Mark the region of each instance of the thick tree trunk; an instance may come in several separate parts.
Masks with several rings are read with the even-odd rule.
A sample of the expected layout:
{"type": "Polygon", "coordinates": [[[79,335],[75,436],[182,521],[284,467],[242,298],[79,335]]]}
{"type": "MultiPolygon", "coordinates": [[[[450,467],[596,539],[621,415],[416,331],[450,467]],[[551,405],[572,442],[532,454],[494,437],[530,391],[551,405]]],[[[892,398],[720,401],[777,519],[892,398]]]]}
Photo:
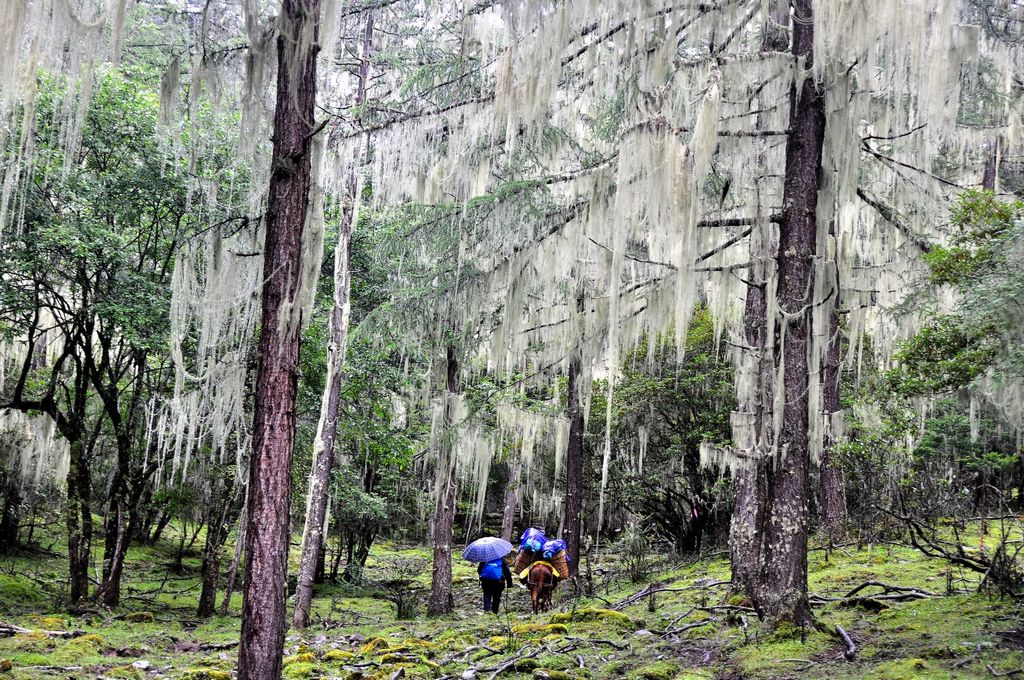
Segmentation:
{"type": "Polygon", "coordinates": [[[577,350],[570,359],[568,371],[567,413],[570,423],[566,457],[566,490],[563,523],[563,536],[566,543],[567,552],[571,559],[569,564],[571,575],[575,575],[581,558],[582,522],[584,467],[584,416],[580,402],[580,389],[579,382],[583,360],[577,350]]]}
{"type": "Polygon", "coordinates": [[[501,537],[507,541],[511,541],[513,530],[515,514],[517,508],[518,490],[520,482],[520,463],[518,459],[511,462],[508,481],[505,492],[504,505],[502,519],[501,537]]]}
{"type": "Polygon", "coordinates": [[[244,594],[238,669],[238,680],[277,680],[281,677],[283,648],[287,617],[287,576],[290,522],[291,470],[295,428],[295,402],[298,372],[300,337],[297,303],[302,265],[302,237],[308,206],[311,181],[311,141],[314,131],[320,0],[283,0],[280,16],[276,104],[264,254],[264,277],[255,399],[252,457],[250,467],[244,594]]]}
{"type": "Polygon", "coordinates": [[[120,481],[115,481],[116,491],[112,493],[105,522],[103,569],[101,584],[95,594],[97,600],[109,607],[115,607],[119,605],[121,578],[129,541],[128,528],[126,519],[124,491],[117,487],[121,486],[120,481]]]}
{"type": "MultiPolygon", "coordinates": [[[[323,571],[324,534],[331,470],[334,457],[334,442],[343,382],[343,373],[350,316],[350,257],[351,237],[357,215],[358,181],[353,171],[347,179],[347,197],[339,227],[339,236],[335,251],[333,304],[330,322],[327,377],[323,397],[307,497],[307,505],[293,615],[293,627],[302,630],[309,624],[310,609],[316,576],[323,571]]],[[[372,12],[367,19],[363,40],[363,53],[358,74],[357,106],[364,102],[372,45],[373,17],[372,12]]]]}
{"type": "Polygon", "coordinates": [[[66,524],[68,539],[70,597],[70,604],[77,604],[88,596],[89,584],[89,567],[92,533],[91,494],[91,475],[85,443],[80,437],[69,440],[70,462],[68,477],[68,506],[66,512],[66,524]]]}
{"type": "Polygon", "coordinates": [[[460,367],[455,347],[450,345],[447,349],[447,375],[443,423],[436,479],[437,497],[433,525],[433,559],[431,592],[428,602],[428,616],[446,615],[454,609],[452,590],[452,556],[453,528],[456,508],[457,492],[456,464],[454,446],[455,433],[453,429],[456,400],[461,392],[460,367]]]}
{"type": "Polygon", "coordinates": [[[821,511],[822,527],[831,542],[836,542],[844,536],[847,519],[845,484],[843,472],[835,453],[835,446],[838,442],[839,426],[835,421],[841,417],[840,390],[840,370],[841,362],[840,347],[841,339],[837,299],[829,318],[829,344],[825,354],[822,375],[822,408],[826,422],[820,465],[821,511]]]}
{"type": "MultiPolygon", "coordinates": [[[[806,625],[813,620],[807,597],[807,527],[809,452],[809,354],[814,263],[817,245],[817,205],[825,124],[825,111],[823,87],[812,77],[806,77],[790,86],[790,133],[787,140],[783,214],[777,260],[777,299],[781,320],[775,362],[784,381],[784,405],[777,457],[767,473],[766,524],[762,541],[761,580],[757,601],[758,609],[772,621],[806,625]]],[[[812,0],[793,0],[793,54],[804,70],[813,67],[813,23],[812,0]]]]}

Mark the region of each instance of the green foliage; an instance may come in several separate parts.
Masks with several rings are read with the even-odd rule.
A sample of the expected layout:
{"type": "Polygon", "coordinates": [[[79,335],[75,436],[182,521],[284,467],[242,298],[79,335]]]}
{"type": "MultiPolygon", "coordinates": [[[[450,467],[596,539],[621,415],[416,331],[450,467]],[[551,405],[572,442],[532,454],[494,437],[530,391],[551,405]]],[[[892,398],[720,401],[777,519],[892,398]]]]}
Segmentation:
{"type": "Polygon", "coordinates": [[[651,554],[652,546],[643,523],[631,522],[620,533],[617,544],[617,548],[625,565],[631,581],[635,583],[646,578],[651,562],[651,554]]]}
{"type": "MultiPolygon", "coordinates": [[[[687,333],[685,351],[680,358],[680,350],[671,337],[660,338],[651,346],[645,339],[623,360],[620,378],[616,382],[612,412],[613,448],[624,453],[614,458],[608,495],[637,515],[647,518],[657,536],[670,542],[678,552],[694,550],[699,544],[704,520],[728,496],[727,489],[719,485],[719,471],[701,469],[699,451],[702,442],[727,443],[731,435],[729,414],[734,404],[733,372],[716,342],[714,322],[708,309],[696,309],[687,333]],[[647,441],[641,467],[638,431],[647,441]]],[[[606,402],[600,383],[594,390],[589,421],[593,438],[603,438],[606,402]]]]}
{"type": "Polygon", "coordinates": [[[990,192],[969,190],[963,193],[952,209],[952,221],[957,230],[948,246],[934,246],[926,256],[933,285],[951,287],[958,299],[957,311],[950,313],[934,313],[919,333],[903,344],[895,356],[900,366],[888,374],[894,390],[907,396],[940,393],[970,385],[975,379],[993,369],[1007,379],[1024,376],[1024,359],[1020,347],[1019,301],[1024,293],[1024,272],[1019,264],[1024,247],[1024,202],[1003,201],[990,192]]]}

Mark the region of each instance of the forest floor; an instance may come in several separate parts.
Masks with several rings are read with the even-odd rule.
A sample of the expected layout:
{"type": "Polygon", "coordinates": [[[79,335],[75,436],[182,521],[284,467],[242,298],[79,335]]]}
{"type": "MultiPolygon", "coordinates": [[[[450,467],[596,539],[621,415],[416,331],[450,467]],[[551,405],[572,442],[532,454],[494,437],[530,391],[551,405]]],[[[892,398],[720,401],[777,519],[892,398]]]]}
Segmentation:
{"type": "MultiPolygon", "coordinates": [[[[633,583],[613,554],[589,565],[594,595],[574,597],[571,586],[558,591],[552,612],[530,617],[528,593],[517,587],[508,591],[502,615],[478,612],[479,587],[473,566],[456,560],[455,583],[456,614],[442,619],[395,620],[395,609],[374,587],[324,586],[315,601],[314,625],[301,634],[287,634],[285,678],[554,678],[623,678],[630,680],[721,678],[986,678],[1024,674],[1024,611],[1017,601],[977,593],[977,576],[957,571],[904,545],[886,544],[812,550],[808,570],[819,630],[768,632],[739,599],[728,597],[728,564],[723,554],[675,564],[661,560],[647,578],[633,583]],[[852,657],[836,626],[847,632],[857,648],[852,657]],[[889,586],[869,585],[850,597],[849,592],[870,581],[889,586]]],[[[178,546],[172,534],[166,542],[130,550],[123,608],[69,616],[60,607],[65,565],[59,545],[0,558],[0,626],[15,625],[32,632],[0,635],[0,678],[104,678],[230,680],[237,651],[240,596],[235,596],[228,616],[201,621],[194,616],[199,590],[199,555],[187,553],[181,575],[170,572],[178,546]]],[[[366,579],[384,580],[411,566],[418,569],[414,585],[424,596],[429,584],[428,550],[383,543],[371,553],[366,579]]]]}

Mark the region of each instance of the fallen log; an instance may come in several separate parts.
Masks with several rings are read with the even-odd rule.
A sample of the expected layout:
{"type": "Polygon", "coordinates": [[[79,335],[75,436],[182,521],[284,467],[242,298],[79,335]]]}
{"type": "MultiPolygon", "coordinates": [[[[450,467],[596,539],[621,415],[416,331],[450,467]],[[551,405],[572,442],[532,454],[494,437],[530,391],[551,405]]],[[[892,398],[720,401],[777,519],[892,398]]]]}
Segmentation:
{"type": "Polygon", "coordinates": [[[35,629],[25,628],[11,624],[0,622],[0,637],[10,637],[20,634],[36,634],[40,633],[44,634],[48,637],[71,638],[79,637],[85,635],[85,631],[78,630],[70,631],[55,631],[40,629],[35,629]]]}

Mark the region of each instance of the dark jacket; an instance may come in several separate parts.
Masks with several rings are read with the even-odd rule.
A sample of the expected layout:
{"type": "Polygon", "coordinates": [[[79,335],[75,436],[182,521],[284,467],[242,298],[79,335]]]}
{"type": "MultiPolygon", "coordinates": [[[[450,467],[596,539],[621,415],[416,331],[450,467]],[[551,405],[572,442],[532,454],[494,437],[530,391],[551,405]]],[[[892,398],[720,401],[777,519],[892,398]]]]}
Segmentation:
{"type": "MultiPolygon", "coordinates": [[[[512,575],[508,563],[503,561],[502,566],[502,573],[503,577],[506,587],[511,588],[513,584],[512,575]]],[[[485,563],[480,563],[478,566],[478,575],[481,574],[485,563]]]]}

